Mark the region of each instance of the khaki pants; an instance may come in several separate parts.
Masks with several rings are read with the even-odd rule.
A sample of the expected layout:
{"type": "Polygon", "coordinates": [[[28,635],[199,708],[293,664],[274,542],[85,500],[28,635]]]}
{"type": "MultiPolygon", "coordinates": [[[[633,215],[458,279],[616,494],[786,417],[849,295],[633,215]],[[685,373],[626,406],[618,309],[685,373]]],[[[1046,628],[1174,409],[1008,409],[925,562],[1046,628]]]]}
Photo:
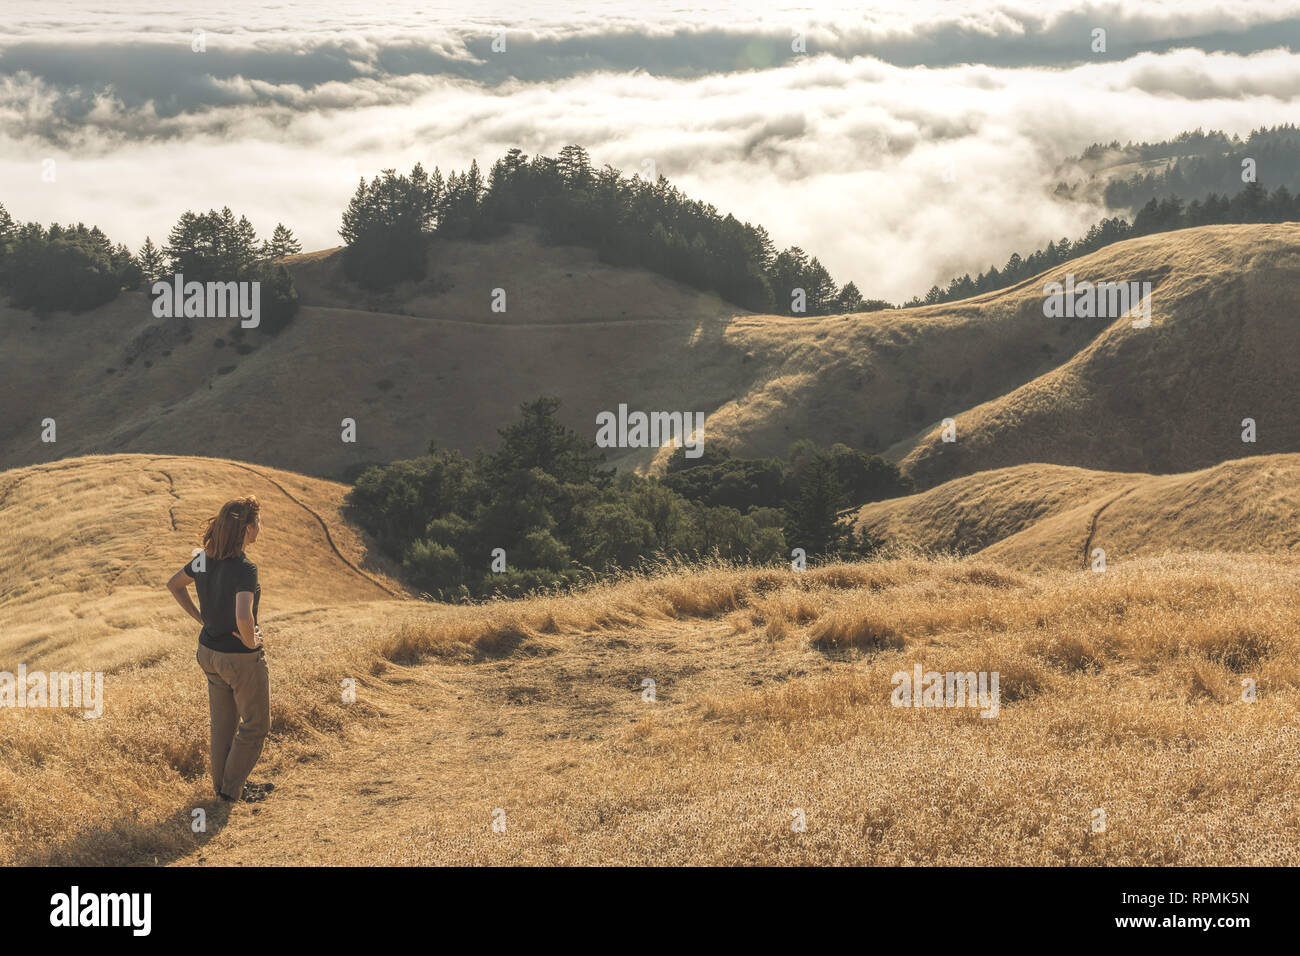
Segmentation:
{"type": "Polygon", "coordinates": [[[240,798],[245,783],[261,753],[270,725],[269,677],[264,648],[251,653],[222,653],[200,645],[196,657],[208,680],[210,711],[210,754],[213,785],[218,792],[235,799],[240,798]]]}

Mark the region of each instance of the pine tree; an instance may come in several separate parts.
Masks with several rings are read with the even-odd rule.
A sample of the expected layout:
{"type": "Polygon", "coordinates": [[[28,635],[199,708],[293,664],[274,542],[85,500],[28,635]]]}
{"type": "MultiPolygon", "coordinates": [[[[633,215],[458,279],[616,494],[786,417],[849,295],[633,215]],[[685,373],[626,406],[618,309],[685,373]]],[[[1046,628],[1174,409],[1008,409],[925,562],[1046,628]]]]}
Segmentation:
{"type": "MultiPolygon", "coordinates": [[[[809,265],[806,253],[795,245],[776,256],[771,270],[770,281],[778,310],[785,314],[791,309],[793,289],[804,288],[806,299],[810,299],[805,283],[809,265]]],[[[811,301],[806,301],[805,306],[808,312],[813,312],[811,301]]]]}
{"type": "Polygon", "coordinates": [[[592,174],[589,156],[584,148],[578,145],[568,145],[561,149],[558,159],[558,168],[563,181],[570,189],[581,189],[586,187],[590,181],[592,174]]]}
{"type": "Polygon", "coordinates": [[[1294,220],[1296,211],[1296,199],[1285,185],[1281,185],[1274,192],[1269,201],[1269,220],[1275,222],[1284,222],[1294,220]]]}
{"type": "Polygon", "coordinates": [[[786,539],[790,546],[803,548],[809,556],[836,554],[850,529],[838,518],[839,510],[845,505],[845,496],[832,460],[824,454],[818,454],[809,461],[800,472],[798,496],[794,504],[787,508],[786,539]]]}
{"type": "Polygon", "coordinates": [[[436,181],[428,176],[419,162],[413,167],[409,180],[409,195],[403,203],[409,206],[417,221],[421,233],[430,234],[435,230],[437,221],[438,193],[441,188],[441,177],[435,168],[436,181]]]}
{"type": "Polygon", "coordinates": [[[1229,215],[1232,222],[1258,222],[1262,220],[1267,203],[1267,192],[1258,181],[1247,184],[1229,203],[1229,215]]]}
{"type": "Polygon", "coordinates": [[[258,245],[255,229],[247,218],[241,215],[230,238],[230,255],[227,261],[228,274],[232,277],[239,275],[256,261],[258,245]]]}
{"type": "Polygon", "coordinates": [[[501,440],[499,450],[489,457],[489,473],[498,477],[516,471],[539,470],[563,482],[601,481],[607,476],[599,467],[605,456],[594,450],[592,442],[561,423],[557,415],[560,399],[552,397],[543,397],[520,405],[521,416],[520,421],[497,430],[501,440]]]}
{"type": "Polygon", "coordinates": [[[362,177],[354,194],[343,214],[342,223],[339,233],[347,245],[351,246],[360,240],[370,227],[369,216],[368,188],[365,178],[362,177]]]}
{"type": "Polygon", "coordinates": [[[112,247],[109,257],[109,263],[121,289],[132,291],[138,289],[143,278],[142,272],[135,257],[124,244],[120,243],[112,247]]]}
{"type": "Polygon", "coordinates": [[[170,231],[162,250],[172,272],[184,273],[191,263],[196,263],[200,257],[202,245],[201,234],[202,226],[196,214],[188,210],[183,213],[170,231]]]}
{"type": "MultiPolygon", "coordinates": [[[[10,267],[10,260],[9,250],[15,235],[15,228],[12,218],[2,204],[0,204],[0,290],[7,284],[6,275],[10,267]]],[[[0,291],[0,302],[3,298],[3,293],[0,291]]]]}
{"type": "Polygon", "coordinates": [[[439,222],[445,214],[446,199],[435,203],[440,188],[437,173],[432,181],[417,163],[411,177],[399,176],[394,169],[385,169],[368,184],[362,179],[344,214],[340,232],[347,244],[343,262],[345,275],[369,289],[391,288],[398,281],[423,278],[427,267],[425,230],[433,220],[431,213],[436,206],[439,222]]]}
{"type": "Polygon", "coordinates": [[[835,284],[830,274],[815,256],[809,262],[804,284],[807,295],[807,303],[808,313],[816,315],[827,314],[835,309],[835,284]]]}
{"type": "Polygon", "coordinates": [[[143,282],[147,285],[151,285],[161,279],[165,273],[165,265],[162,252],[152,243],[151,238],[147,236],[136,258],[137,263],[140,269],[143,282]]]}
{"type": "Polygon", "coordinates": [[[836,298],[838,311],[849,313],[861,311],[863,297],[854,283],[850,280],[840,290],[836,298]]]}
{"type": "Polygon", "coordinates": [[[264,257],[273,261],[281,259],[287,256],[301,253],[302,247],[289,228],[277,222],[271,240],[264,245],[264,257]]]}

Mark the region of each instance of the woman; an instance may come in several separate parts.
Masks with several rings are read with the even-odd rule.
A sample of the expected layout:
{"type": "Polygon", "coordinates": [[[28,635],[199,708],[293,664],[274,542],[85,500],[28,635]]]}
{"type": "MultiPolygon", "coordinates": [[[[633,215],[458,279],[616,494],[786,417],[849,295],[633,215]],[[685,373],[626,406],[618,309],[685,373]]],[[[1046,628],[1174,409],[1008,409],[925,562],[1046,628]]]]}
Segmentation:
{"type": "Polygon", "coordinates": [[[226,801],[263,799],[274,785],[247,783],[247,779],[260,754],[270,727],[269,676],[257,616],[260,593],[257,568],[245,555],[245,548],[255,542],[260,532],[260,504],[254,496],[230,499],[209,522],[203,537],[203,551],[171,578],[167,587],[181,607],[202,625],[196,659],[207,677],[210,709],[210,751],[212,782],[219,797],[226,801]],[[187,589],[193,582],[200,602],[196,609],[187,589]]]}

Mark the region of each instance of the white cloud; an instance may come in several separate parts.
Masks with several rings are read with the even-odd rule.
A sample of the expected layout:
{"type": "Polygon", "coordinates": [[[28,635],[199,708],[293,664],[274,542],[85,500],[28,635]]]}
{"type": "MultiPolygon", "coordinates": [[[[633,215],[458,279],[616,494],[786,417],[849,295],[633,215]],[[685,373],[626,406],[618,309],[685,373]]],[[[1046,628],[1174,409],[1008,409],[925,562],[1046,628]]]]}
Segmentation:
{"type": "MultiPolygon", "coordinates": [[[[415,163],[462,169],[475,157],[484,167],[512,146],[551,154],[570,141],[586,145],[595,161],[634,171],[646,157],[688,194],[768,229],[779,246],[797,244],[824,262],[840,282],[853,278],[865,295],[901,301],[958,272],[980,270],[1063,235],[1078,236],[1103,212],[1050,199],[1061,160],[1095,141],[1161,139],[1198,126],[1245,134],[1253,127],[1296,120],[1289,101],[1300,91],[1300,58],[1282,49],[1239,55],[1186,48],[1116,59],[1011,67],[990,62],[932,67],[898,66],[870,56],[812,55],[769,69],[731,70],[726,63],[703,75],[582,69],[567,59],[558,77],[535,81],[498,77],[486,84],[454,75],[383,70],[396,39],[439,35],[430,63],[463,57],[464,49],[402,8],[377,40],[356,8],[333,6],[291,38],[275,31],[275,11],[251,16],[235,36],[242,49],[268,51],[269,59],[239,59],[249,73],[184,77],[196,105],[175,110],[106,90],[87,96],[74,116],[67,111],[69,89],[54,78],[0,72],[0,198],[17,218],[93,222],[134,248],[148,232],[158,242],[181,211],[229,204],[267,234],[278,220],[294,228],[308,249],[336,245],[339,216],[360,175],[415,163]],[[341,28],[330,40],[346,57],[285,58],[285,49],[316,50],[331,22],[341,28]],[[40,161],[58,159],[58,182],[40,183],[40,161]]],[[[897,50],[957,28],[1011,40],[1037,30],[1058,42],[1091,15],[1157,36],[1161,22],[1172,32],[1221,30],[1285,13],[1277,4],[1224,11],[1212,5],[1147,3],[1123,8],[1062,3],[1045,16],[1008,4],[971,5],[967,10],[909,8],[908,17],[856,13],[837,22],[841,36],[894,36],[897,50]]],[[[142,35],[163,21],[126,18],[115,27],[125,35],[142,35]]],[[[144,70],[127,78],[142,89],[169,79],[144,70]]],[[[568,34],[539,20],[528,29],[561,42],[568,34]]],[[[656,26],[670,32],[683,17],[673,14],[656,26]]],[[[761,27],[789,33],[777,17],[761,27]]],[[[755,26],[739,13],[728,27],[755,26]]],[[[493,22],[493,10],[484,8],[477,21],[493,22]]]]}

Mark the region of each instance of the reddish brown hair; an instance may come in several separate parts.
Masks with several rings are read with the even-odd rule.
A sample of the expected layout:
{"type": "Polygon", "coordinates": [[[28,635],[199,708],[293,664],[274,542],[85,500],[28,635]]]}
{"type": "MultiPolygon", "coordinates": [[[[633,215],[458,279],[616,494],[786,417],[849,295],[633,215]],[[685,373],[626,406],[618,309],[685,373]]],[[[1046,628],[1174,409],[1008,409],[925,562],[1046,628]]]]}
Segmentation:
{"type": "Polygon", "coordinates": [[[233,499],[225,503],[217,514],[209,519],[203,537],[203,548],[216,561],[244,554],[244,538],[246,529],[257,523],[260,515],[260,502],[252,495],[233,499]]]}

